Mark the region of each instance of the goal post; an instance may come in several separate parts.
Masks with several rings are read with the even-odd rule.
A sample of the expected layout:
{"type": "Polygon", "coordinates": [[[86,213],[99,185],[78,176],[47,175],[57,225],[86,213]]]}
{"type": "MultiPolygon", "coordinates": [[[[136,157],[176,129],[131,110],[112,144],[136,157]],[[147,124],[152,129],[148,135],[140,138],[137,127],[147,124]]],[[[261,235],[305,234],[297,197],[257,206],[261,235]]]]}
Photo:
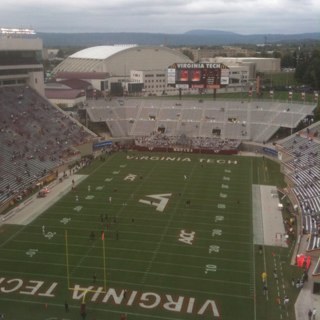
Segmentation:
{"type": "MultiPolygon", "coordinates": [[[[67,286],[68,290],[73,291],[75,289],[71,287],[70,272],[69,252],[68,231],[69,230],[65,230],[65,258],[66,268],[67,286]]],[[[107,281],[106,276],[107,278],[106,265],[106,252],[105,237],[105,233],[103,230],[101,234],[102,248],[102,253],[103,273],[103,287],[104,291],[99,290],[100,294],[102,292],[106,293],[107,289],[107,281]]],[[[88,292],[92,292],[95,293],[99,291],[95,290],[91,290],[87,288],[79,288],[76,290],[84,291],[83,302],[85,301],[85,297],[88,292]]]]}

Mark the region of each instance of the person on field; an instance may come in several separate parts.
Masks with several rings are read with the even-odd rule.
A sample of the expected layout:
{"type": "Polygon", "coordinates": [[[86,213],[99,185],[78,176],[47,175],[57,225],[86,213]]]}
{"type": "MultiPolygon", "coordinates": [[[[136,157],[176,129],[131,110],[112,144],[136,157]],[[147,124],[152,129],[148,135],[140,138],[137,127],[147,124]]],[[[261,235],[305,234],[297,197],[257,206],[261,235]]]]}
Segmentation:
{"type": "Polygon", "coordinates": [[[263,295],[267,295],[268,289],[266,284],[264,282],[263,287],[263,295]]]}
{"type": "Polygon", "coordinates": [[[69,306],[67,301],[65,301],[65,312],[69,312],[69,306]]]}
{"type": "Polygon", "coordinates": [[[273,274],[275,280],[279,279],[278,278],[277,271],[278,270],[274,269],[273,274]]]}
{"type": "Polygon", "coordinates": [[[265,283],[267,279],[267,273],[266,272],[262,272],[261,276],[262,278],[262,282],[265,283]]]}
{"type": "Polygon", "coordinates": [[[316,316],[317,312],[316,308],[313,308],[312,313],[312,320],[316,320],[316,316]]]}

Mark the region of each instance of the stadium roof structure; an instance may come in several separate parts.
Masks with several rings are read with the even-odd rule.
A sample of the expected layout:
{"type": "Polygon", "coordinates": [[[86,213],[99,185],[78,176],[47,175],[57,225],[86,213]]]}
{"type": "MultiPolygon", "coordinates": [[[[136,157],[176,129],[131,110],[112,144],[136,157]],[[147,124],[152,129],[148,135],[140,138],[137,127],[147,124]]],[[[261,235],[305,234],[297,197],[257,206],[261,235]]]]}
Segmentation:
{"type": "Polygon", "coordinates": [[[50,89],[46,88],[45,91],[45,95],[47,99],[59,99],[72,100],[84,95],[84,94],[83,90],[77,89],[50,89]]]}
{"type": "Polygon", "coordinates": [[[66,80],[57,81],[51,80],[47,82],[46,81],[45,88],[48,89],[77,89],[84,90],[89,89],[91,88],[91,84],[87,81],[79,79],[64,79],[66,80]]]}
{"type": "Polygon", "coordinates": [[[89,82],[79,79],[65,79],[67,80],[62,80],[58,82],[67,86],[72,89],[87,90],[85,89],[91,88],[91,84],[89,82]]]}

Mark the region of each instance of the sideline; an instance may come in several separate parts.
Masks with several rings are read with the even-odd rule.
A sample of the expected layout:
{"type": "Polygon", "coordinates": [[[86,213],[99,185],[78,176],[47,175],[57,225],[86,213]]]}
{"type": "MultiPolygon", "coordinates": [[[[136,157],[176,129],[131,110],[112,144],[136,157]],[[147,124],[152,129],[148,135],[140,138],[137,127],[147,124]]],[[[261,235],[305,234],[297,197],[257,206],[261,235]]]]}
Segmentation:
{"type": "Polygon", "coordinates": [[[73,174],[66,177],[60,183],[58,178],[52,182],[47,186],[50,192],[43,198],[39,198],[37,193],[32,196],[24,201],[16,207],[11,210],[6,214],[1,217],[0,226],[4,224],[25,225],[29,224],[51,206],[59,200],[65,195],[70,192],[72,185],[72,181],[73,179],[76,187],[77,185],[88,177],[88,175],[73,174]]]}
{"type": "Polygon", "coordinates": [[[280,202],[278,195],[277,186],[257,185],[252,185],[253,203],[253,221],[254,245],[265,245],[279,247],[288,247],[285,237],[286,232],[284,226],[282,215],[282,213],[278,206],[280,202]]]}

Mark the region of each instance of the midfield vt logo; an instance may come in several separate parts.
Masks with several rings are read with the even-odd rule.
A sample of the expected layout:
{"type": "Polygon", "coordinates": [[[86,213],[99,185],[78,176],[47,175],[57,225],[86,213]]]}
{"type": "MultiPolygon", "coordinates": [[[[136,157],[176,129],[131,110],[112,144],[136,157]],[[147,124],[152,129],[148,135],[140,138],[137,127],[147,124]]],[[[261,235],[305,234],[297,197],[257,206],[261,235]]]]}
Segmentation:
{"type": "Polygon", "coordinates": [[[157,211],[163,212],[169,200],[169,199],[172,195],[172,193],[168,193],[166,194],[162,194],[146,195],[146,197],[153,199],[151,200],[146,200],[140,199],[139,202],[142,203],[149,205],[155,206],[157,211]],[[155,200],[157,201],[154,201],[155,200]]]}

